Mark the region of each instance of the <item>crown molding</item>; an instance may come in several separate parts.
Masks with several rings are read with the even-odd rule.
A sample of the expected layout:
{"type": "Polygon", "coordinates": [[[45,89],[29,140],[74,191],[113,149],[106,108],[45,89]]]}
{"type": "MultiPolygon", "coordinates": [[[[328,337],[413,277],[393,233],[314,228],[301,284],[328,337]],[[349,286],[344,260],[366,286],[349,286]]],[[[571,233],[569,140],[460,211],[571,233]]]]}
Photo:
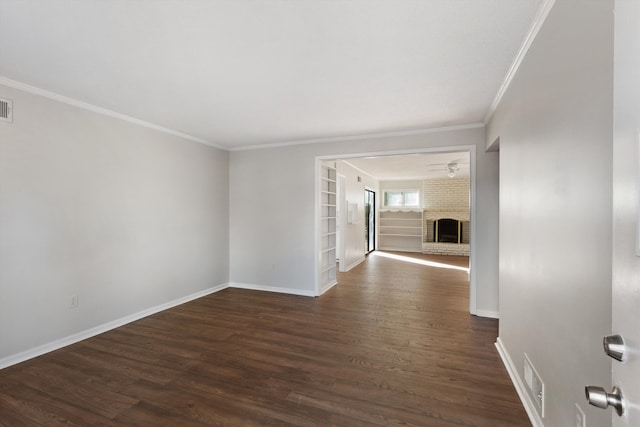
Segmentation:
{"type": "Polygon", "coordinates": [[[101,107],[59,94],[20,82],[0,76],[0,84],[29,93],[40,96],[59,102],[99,114],[119,119],[134,124],[154,130],[220,149],[227,150],[227,147],[175,130],[164,127],[101,107]]]}
{"type": "Polygon", "coordinates": [[[398,131],[382,133],[364,134],[348,136],[341,136],[302,140],[298,140],[276,143],[252,145],[226,148],[230,151],[240,151],[264,149],[281,147],[334,142],[344,142],[358,140],[405,136],[426,134],[462,130],[480,128],[486,127],[484,123],[471,123],[442,127],[430,128],[402,131],[398,131]]]}
{"type": "Polygon", "coordinates": [[[484,118],[484,124],[486,125],[493,115],[515,76],[517,71],[541,28],[555,3],[555,0],[544,0],[540,6],[532,24],[514,60],[505,77],[501,86],[484,118]]]}
{"type": "Polygon", "coordinates": [[[358,140],[408,136],[481,128],[485,127],[485,123],[471,123],[420,129],[345,136],[326,137],[320,138],[288,141],[276,143],[250,145],[233,147],[216,144],[198,137],[158,125],[82,101],[4,77],[0,75],[0,84],[9,87],[89,111],[114,118],[188,140],[228,151],[243,151],[323,143],[354,141],[358,140]]]}
{"type": "Polygon", "coordinates": [[[379,179],[367,172],[352,164],[352,163],[345,159],[336,159],[339,160],[346,164],[352,168],[365,175],[366,175],[375,180],[380,181],[379,179]]]}

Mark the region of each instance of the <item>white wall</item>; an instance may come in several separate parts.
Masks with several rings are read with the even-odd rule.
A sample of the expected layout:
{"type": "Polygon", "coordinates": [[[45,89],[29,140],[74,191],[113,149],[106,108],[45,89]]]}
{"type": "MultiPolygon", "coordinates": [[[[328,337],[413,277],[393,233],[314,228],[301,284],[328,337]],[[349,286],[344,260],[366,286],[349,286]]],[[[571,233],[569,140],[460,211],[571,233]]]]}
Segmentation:
{"type": "Polygon", "coordinates": [[[547,386],[545,426],[574,426],[575,402],[585,410],[588,426],[599,427],[610,425],[611,412],[593,408],[585,403],[584,386],[588,384],[610,384],[610,362],[602,353],[601,338],[611,332],[611,258],[612,150],[613,5],[611,1],[557,0],[487,128],[487,143],[500,139],[500,343],[513,364],[514,373],[522,380],[523,356],[526,352],[547,386]]]}
{"type": "Polygon", "coordinates": [[[34,348],[208,289],[228,282],[228,152],[209,147],[0,85],[0,96],[14,99],[14,124],[0,123],[0,365],[29,354],[34,348]],[[78,308],[68,308],[72,295],[78,295],[78,308]]]}
{"type": "Polygon", "coordinates": [[[498,313],[497,267],[498,189],[497,171],[498,154],[485,152],[484,128],[467,129],[411,135],[269,148],[230,152],[230,280],[234,282],[280,288],[295,293],[311,294],[315,287],[314,267],[315,251],[315,157],[411,149],[477,145],[477,214],[478,263],[475,267],[477,278],[477,308],[480,313],[498,313]]]}
{"type": "Polygon", "coordinates": [[[347,271],[354,267],[358,264],[365,260],[365,216],[364,197],[365,187],[377,192],[378,188],[378,181],[367,174],[363,173],[344,161],[340,160],[336,162],[337,172],[345,177],[345,200],[343,212],[339,213],[342,227],[340,232],[344,233],[344,260],[341,260],[340,265],[341,271],[347,271]],[[356,223],[348,223],[348,214],[349,204],[356,204],[358,216],[356,223]]]}

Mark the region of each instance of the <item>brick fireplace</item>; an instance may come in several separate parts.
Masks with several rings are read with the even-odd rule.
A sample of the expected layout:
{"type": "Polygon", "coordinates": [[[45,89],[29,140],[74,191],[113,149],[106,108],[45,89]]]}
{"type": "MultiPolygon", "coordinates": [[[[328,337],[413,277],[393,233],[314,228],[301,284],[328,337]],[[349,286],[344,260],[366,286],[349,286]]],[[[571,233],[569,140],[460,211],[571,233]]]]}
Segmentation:
{"type": "Polygon", "coordinates": [[[447,178],[445,179],[427,180],[423,181],[423,204],[424,208],[423,215],[423,253],[450,255],[469,255],[470,220],[469,201],[469,178],[452,179],[447,178]]]}

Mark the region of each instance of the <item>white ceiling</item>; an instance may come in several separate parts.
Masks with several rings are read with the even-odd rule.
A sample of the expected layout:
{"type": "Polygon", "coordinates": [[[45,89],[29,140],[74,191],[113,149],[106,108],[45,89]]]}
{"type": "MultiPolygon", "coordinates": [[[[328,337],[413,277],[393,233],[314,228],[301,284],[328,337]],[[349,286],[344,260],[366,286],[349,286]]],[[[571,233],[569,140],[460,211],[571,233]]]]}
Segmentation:
{"type": "Polygon", "coordinates": [[[491,106],[544,0],[134,0],[0,0],[0,78],[9,79],[186,134],[226,148],[433,128],[482,122],[491,106]]]}
{"type": "Polygon", "coordinates": [[[454,162],[457,168],[455,178],[468,178],[470,174],[470,152],[452,152],[450,153],[432,153],[353,158],[345,159],[346,162],[375,178],[382,181],[389,180],[417,180],[447,178],[449,172],[448,165],[454,162]]]}

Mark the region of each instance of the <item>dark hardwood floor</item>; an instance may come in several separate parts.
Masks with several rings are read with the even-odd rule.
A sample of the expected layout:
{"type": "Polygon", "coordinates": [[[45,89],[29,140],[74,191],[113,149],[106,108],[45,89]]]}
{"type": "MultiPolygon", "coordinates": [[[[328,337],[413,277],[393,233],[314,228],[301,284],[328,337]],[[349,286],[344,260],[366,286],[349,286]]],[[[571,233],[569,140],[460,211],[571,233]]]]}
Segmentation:
{"type": "MultiPolygon", "coordinates": [[[[0,371],[0,425],[17,426],[63,425],[93,426],[104,425],[176,426],[205,425],[247,426],[258,425],[324,426],[403,425],[426,426],[531,426],[493,344],[497,335],[497,321],[469,316],[467,272],[373,255],[349,273],[339,275],[339,284],[319,299],[236,289],[228,289],[163,312],[65,348],[0,371]]],[[[399,253],[416,261],[466,267],[467,257],[442,257],[399,253]]]]}

